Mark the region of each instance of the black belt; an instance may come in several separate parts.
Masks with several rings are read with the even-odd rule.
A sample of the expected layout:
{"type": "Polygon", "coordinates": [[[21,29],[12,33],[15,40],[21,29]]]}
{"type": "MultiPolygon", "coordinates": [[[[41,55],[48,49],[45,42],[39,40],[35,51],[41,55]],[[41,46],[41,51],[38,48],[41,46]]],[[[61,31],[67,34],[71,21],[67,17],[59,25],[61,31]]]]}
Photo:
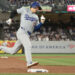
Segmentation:
{"type": "MultiPolygon", "coordinates": [[[[31,32],[27,31],[28,34],[31,35],[31,32]]],[[[25,30],[25,28],[21,27],[21,29],[25,30]]]]}

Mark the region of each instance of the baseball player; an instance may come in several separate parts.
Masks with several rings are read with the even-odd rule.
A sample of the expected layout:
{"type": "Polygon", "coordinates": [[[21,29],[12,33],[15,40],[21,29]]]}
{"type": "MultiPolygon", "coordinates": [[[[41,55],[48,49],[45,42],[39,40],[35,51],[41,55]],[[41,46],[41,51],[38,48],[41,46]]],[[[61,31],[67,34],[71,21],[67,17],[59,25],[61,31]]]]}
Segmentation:
{"type": "Polygon", "coordinates": [[[42,15],[41,20],[39,23],[39,19],[37,15],[36,14],[37,11],[41,9],[41,7],[39,3],[37,2],[33,2],[30,7],[31,8],[27,8],[23,7],[18,9],[11,12],[10,17],[6,22],[9,26],[10,24],[11,26],[13,18],[18,14],[21,14],[20,22],[20,26],[16,34],[17,35],[17,39],[18,39],[15,44],[14,47],[10,48],[3,46],[0,47],[0,50],[2,50],[6,52],[7,53],[13,54],[17,52],[21,47],[22,44],[24,47],[26,59],[28,69],[29,68],[38,64],[38,62],[32,62],[31,49],[31,43],[29,37],[33,31],[35,31],[39,29],[45,21],[45,17],[43,16],[42,15]]]}

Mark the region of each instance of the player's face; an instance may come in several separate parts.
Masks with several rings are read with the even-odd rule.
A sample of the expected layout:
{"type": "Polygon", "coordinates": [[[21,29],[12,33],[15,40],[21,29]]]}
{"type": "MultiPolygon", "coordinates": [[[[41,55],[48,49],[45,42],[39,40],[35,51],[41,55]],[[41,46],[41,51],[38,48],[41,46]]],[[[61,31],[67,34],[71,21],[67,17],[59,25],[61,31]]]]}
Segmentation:
{"type": "Polygon", "coordinates": [[[31,10],[34,14],[35,13],[40,9],[37,7],[35,8],[31,8],[31,10]]]}

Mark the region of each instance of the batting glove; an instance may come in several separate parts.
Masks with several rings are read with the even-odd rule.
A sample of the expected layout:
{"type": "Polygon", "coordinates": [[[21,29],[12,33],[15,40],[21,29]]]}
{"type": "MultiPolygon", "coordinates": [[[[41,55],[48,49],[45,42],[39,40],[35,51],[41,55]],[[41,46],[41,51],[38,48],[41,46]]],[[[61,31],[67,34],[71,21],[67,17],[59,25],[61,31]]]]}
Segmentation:
{"type": "Polygon", "coordinates": [[[5,22],[10,26],[12,23],[12,19],[9,19],[5,22]]]}
{"type": "Polygon", "coordinates": [[[46,18],[42,15],[41,18],[41,23],[44,24],[46,18]]]}

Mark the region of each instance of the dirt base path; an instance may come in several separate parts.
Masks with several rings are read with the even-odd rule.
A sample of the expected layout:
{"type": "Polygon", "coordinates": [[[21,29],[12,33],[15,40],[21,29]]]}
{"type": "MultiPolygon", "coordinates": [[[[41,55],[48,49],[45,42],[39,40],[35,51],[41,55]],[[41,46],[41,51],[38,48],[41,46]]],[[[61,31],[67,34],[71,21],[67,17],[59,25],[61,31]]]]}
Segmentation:
{"type": "MultiPolygon", "coordinates": [[[[19,58],[24,58],[22,57],[9,57],[7,58],[0,58],[0,73],[27,73],[27,69],[26,64],[24,60],[19,60],[19,58]]],[[[75,66],[43,66],[39,65],[35,67],[32,68],[40,68],[49,70],[49,73],[75,73],[75,66]]]]}

